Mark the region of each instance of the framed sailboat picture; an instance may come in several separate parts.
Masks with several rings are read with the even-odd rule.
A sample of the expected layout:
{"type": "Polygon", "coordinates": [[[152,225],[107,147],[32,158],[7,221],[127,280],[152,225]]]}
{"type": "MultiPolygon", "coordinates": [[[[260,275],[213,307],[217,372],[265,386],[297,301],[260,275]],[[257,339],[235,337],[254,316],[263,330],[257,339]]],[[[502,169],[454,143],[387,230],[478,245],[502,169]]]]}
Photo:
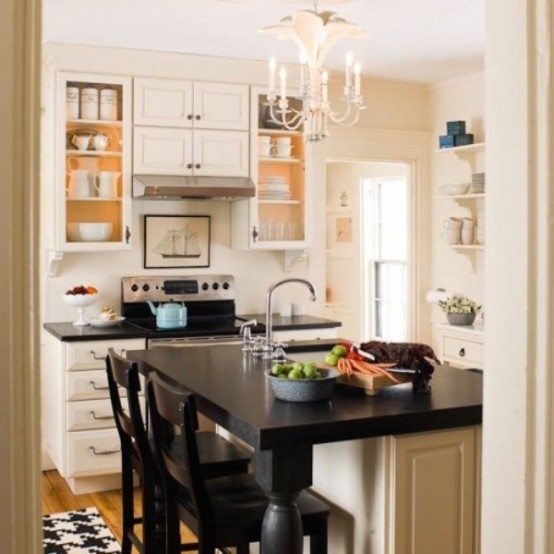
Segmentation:
{"type": "Polygon", "coordinates": [[[144,268],[177,268],[210,267],[210,216],[183,215],[145,215],[144,228],[145,237],[144,244],[144,268]]]}

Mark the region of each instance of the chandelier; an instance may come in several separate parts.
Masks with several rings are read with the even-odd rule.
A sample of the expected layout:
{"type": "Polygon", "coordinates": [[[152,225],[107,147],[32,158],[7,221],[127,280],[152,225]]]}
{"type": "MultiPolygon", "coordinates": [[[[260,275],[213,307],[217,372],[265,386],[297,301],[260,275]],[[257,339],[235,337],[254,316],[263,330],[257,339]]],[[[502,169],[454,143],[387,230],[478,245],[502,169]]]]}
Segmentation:
{"type": "Polygon", "coordinates": [[[336,124],[346,126],[355,124],[358,119],[360,110],[364,108],[361,90],[361,67],[359,63],[354,63],[352,53],[346,55],[345,78],[343,97],[345,105],[341,114],[332,109],[328,96],[328,84],[329,74],[323,66],[324,59],[334,44],[342,37],[363,38],[367,35],[362,28],[343,19],[334,12],[328,11],[318,13],[316,0],[313,10],[304,10],[282,19],[279,24],[263,28],[261,32],[275,35],[280,39],[294,41],[300,50],[300,84],[298,93],[291,95],[301,100],[300,108],[290,106],[287,97],[287,73],[283,66],[279,72],[279,95],[276,86],[276,60],[272,58],[269,64],[269,84],[267,98],[270,116],[273,121],[288,130],[297,130],[303,125],[305,141],[316,142],[328,136],[327,126],[329,120],[336,124]]]}

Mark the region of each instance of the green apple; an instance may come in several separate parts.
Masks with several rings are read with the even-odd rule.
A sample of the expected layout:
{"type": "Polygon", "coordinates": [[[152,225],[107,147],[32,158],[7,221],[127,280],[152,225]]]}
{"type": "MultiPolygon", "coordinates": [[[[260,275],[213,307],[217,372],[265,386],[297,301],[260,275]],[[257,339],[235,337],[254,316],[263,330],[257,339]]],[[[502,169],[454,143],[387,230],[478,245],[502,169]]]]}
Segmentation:
{"type": "Polygon", "coordinates": [[[301,369],[292,369],[288,374],[288,378],[291,379],[301,379],[305,376],[304,375],[301,369]]]}
{"type": "Polygon", "coordinates": [[[285,371],[285,367],[284,365],[279,363],[275,363],[272,367],[271,369],[271,373],[274,375],[278,376],[284,373],[285,371]]]}
{"type": "Polygon", "coordinates": [[[302,372],[304,367],[304,364],[301,362],[295,361],[297,362],[293,362],[292,367],[293,370],[297,370],[302,372]]]}
{"type": "Polygon", "coordinates": [[[331,352],[325,356],[325,363],[332,366],[336,366],[338,362],[339,357],[331,352]]]}
{"type": "Polygon", "coordinates": [[[347,348],[343,345],[337,344],[339,345],[335,345],[330,352],[338,357],[345,357],[347,353],[347,348]]]}
{"type": "Polygon", "coordinates": [[[317,366],[315,362],[308,362],[304,365],[303,372],[304,376],[307,378],[312,379],[317,377],[318,373],[317,366]]]}

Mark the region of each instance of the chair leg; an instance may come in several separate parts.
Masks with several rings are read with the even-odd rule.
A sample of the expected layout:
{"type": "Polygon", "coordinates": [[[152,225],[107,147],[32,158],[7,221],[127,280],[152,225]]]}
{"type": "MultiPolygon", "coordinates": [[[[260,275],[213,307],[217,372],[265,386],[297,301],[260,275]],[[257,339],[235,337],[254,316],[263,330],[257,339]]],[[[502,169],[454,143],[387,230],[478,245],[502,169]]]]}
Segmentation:
{"type": "Polygon", "coordinates": [[[130,459],[125,459],[129,457],[122,455],[122,527],[122,554],[131,554],[132,544],[130,538],[130,534],[133,530],[134,509],[133,494],[134,496],[133,485],[133,472],[130,459]]]}
{"type": "Polygon", "coordinates": [[[318,532],[311,535],[310,538],[310,554],[327,554],[328,550],[328,539],[327,520],[323,523],[319,525],[323,528],[318,531],[318,532]]]}
{"type": "Polygon", "coordinates": [[[144,554],[156,554],[156,515],[155,492],[154,481],[152,476],[145,475],[141,483],[142,495],[142,514],[143,536],[143,542],[144,554]]]}

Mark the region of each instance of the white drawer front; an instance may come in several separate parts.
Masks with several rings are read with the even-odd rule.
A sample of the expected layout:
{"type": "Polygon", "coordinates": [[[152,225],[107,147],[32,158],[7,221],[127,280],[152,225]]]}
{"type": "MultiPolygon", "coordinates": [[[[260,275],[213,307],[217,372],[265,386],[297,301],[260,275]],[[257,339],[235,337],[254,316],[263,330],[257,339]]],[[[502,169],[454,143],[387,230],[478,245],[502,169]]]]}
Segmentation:
{"type": "MultiPolygon", "coordinates": [[[[102,400],[97,400],[74,402],[67,402],[67,431],[73,431],[89,430],[116,427],[112,409],[110,399],[104,399],[102,400]]],[[[141,409],[144,418],[145,410],[145,404],[144,397],[140,397],[141,409]]],[[[124,399],[123,407],[125,412],[129,413],[124,399]]]]}
{"type": "Polygon", "coordinates": [[[67,468],[66,477],[72,477],[86,475],[92,475],[119,472],[121,465],[120,442],[116,428],[92,431],[81,431],[67,434],[67,468]]]}
{"type": "Polygon", "coordinates": [[[273,332],[273,338],[278,341],[312,340],[333,338],[337,337],[337,327],[333,328],[305,329],[304,330],[288,331],[286,330],[273,332]]]}
{"type": "Polygon", "coordinates": [[[76,372],[67,372],[67,400],[81,400],[104,399],[109,399],[109,394],[107,376],[105,368],[99,370],[76,372]]]}
{"type": "Polygon", "coordinates": [[[105,368],[105,358],[110,347],[113,347],[116,353],[124,355],[126,350],[141,349],[145,348],[145,339],[127,339],[122,341],[94,341],[71,343],[67,343],[67,361],[66,366],[68,370],[84,370],[100,368],[105,368]]]}
{"type": "Polygon", "coordinates": [[[483,344],[481,343],[445,336],[443,339],[443,354],[445,359],[468,366],[473,366],[482,367],[483,363],[483,344]]]}

